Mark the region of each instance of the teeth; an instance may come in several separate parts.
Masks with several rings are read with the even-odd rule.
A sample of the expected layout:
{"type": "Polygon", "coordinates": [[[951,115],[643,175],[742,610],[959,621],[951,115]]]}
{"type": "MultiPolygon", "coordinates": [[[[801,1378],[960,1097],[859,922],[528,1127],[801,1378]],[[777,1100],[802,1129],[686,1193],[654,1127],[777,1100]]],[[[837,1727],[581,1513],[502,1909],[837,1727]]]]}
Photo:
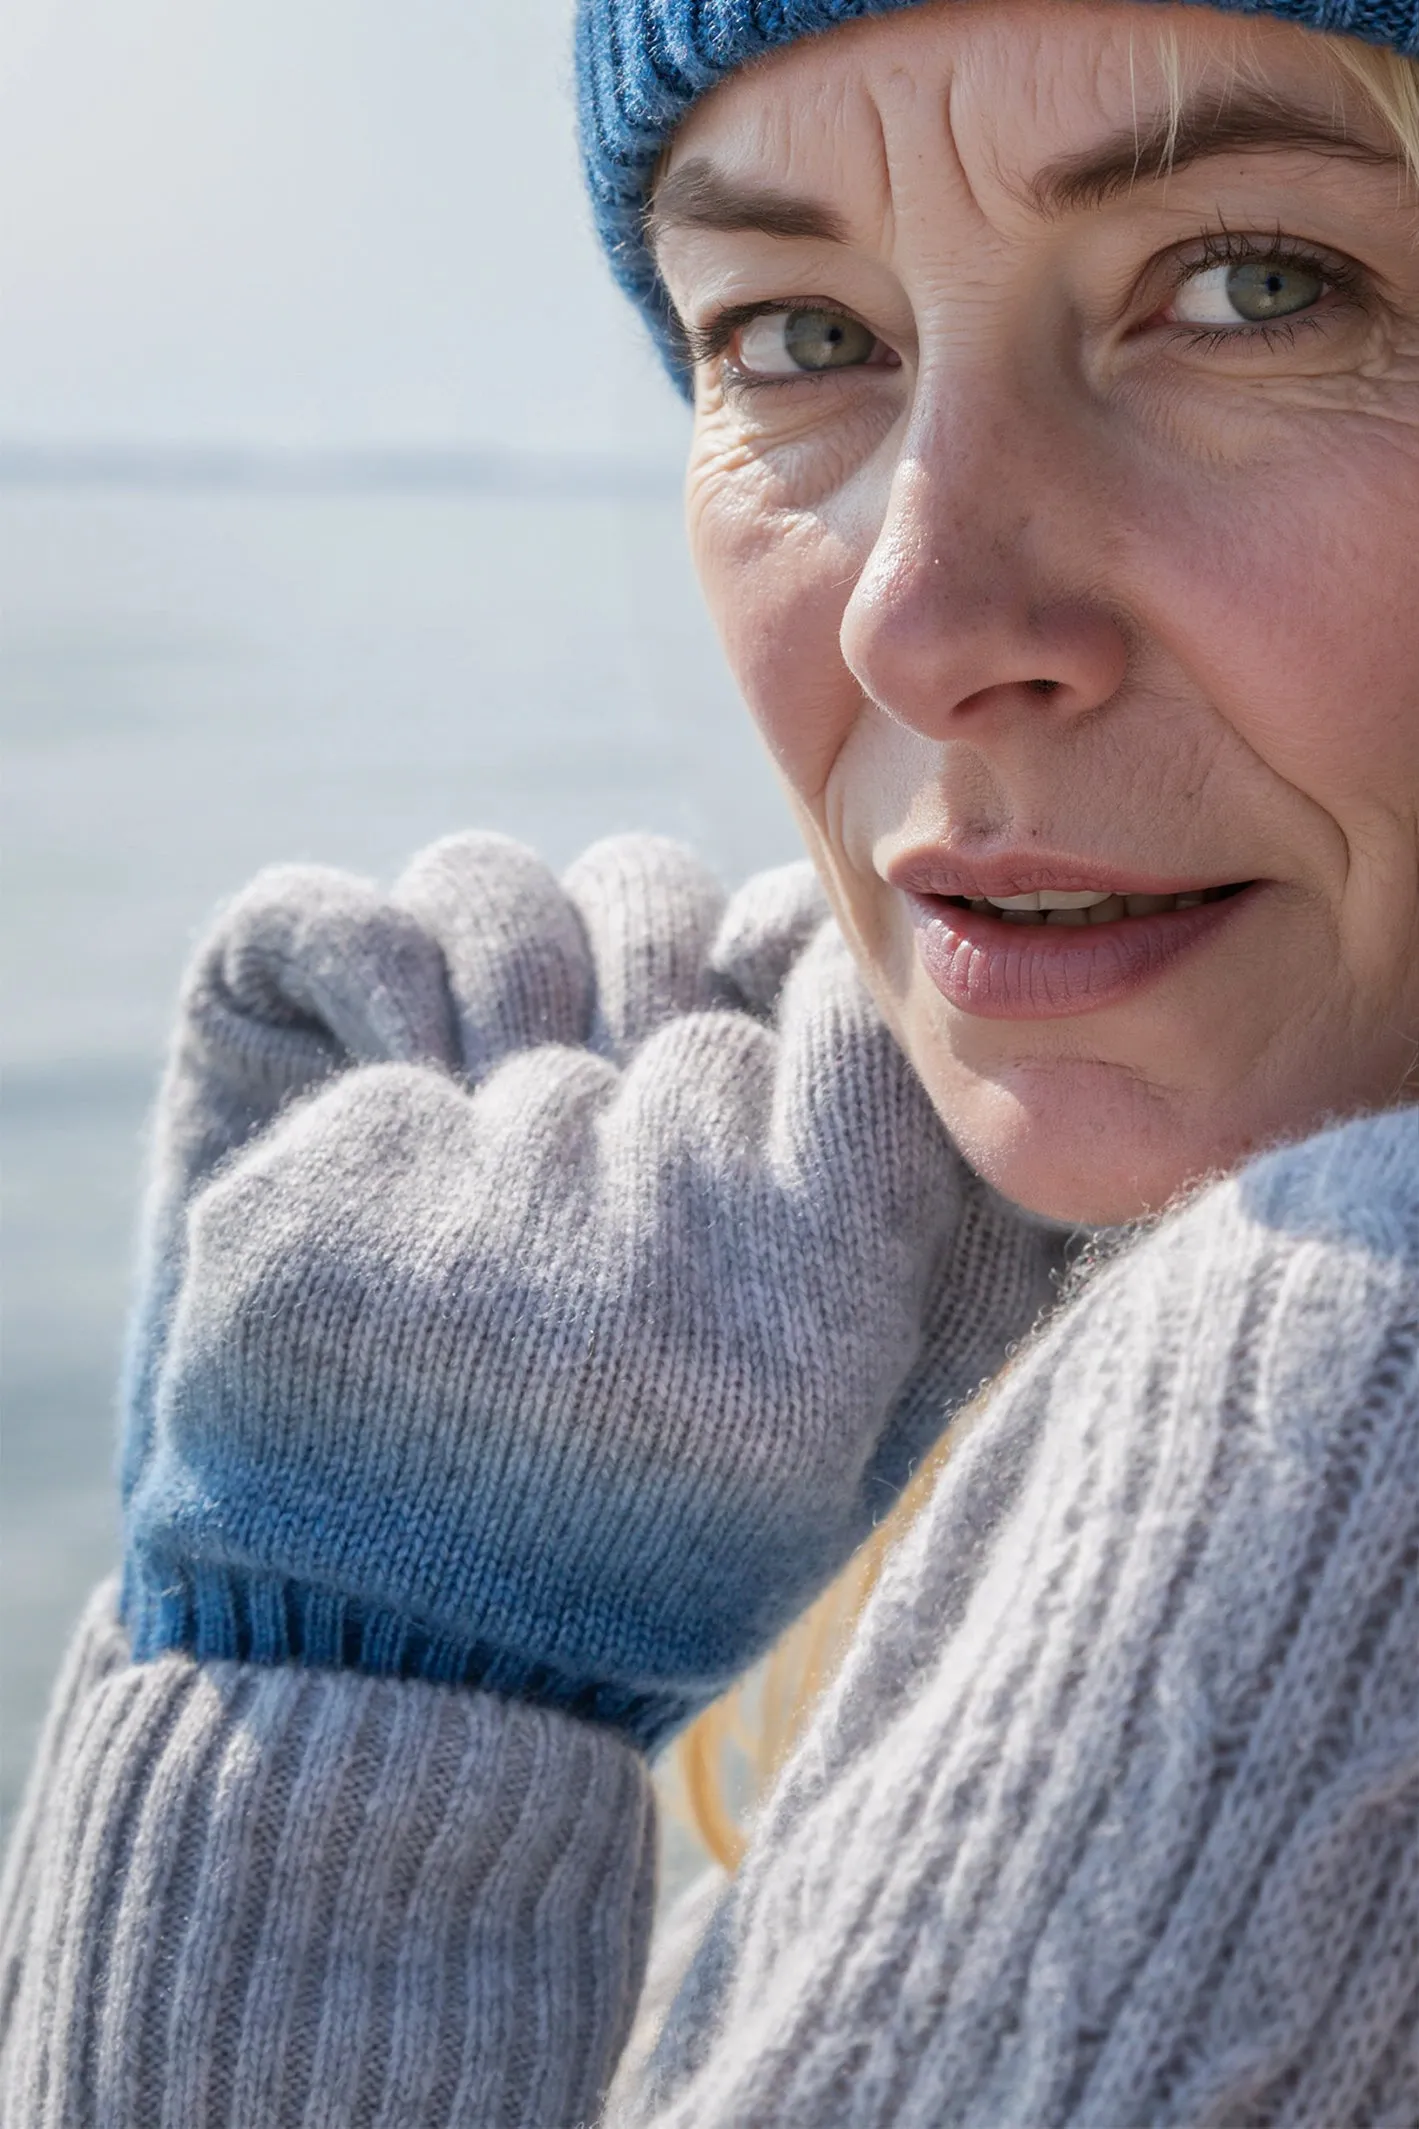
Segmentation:
{"type": "Polygon", "coordinates": [[[1107,891],[1068,891],[1040,890],[1031,893],[1005,897],[987,897],[988,905],[1001,912],[1024,912],[1068,910],[1086,910],[1108,899],[1107,891]]]}
{"type": "Polygon", "coordinates": [[[977,897],[967,900],[972,912],[996,914],[1001,921],[1016,924],[1058,924],[1072,926],[1112,923],[1123,917],[1143,917],[1167,911],[1190,909],[1217,898],[1225,889],[1208,889],[1171,895],[1139,894],[1122,895],[1100,890],[1078,891],[1039,890],[1010,897],[977,897]]]}
{"type": "Polygon", "coordinates": [[[1043,911],[1068,912],[1086,911],[1109,899],[1107,891],[1061,891],[1041,890],[1038,897],[1038,905],[1043,911]]]}

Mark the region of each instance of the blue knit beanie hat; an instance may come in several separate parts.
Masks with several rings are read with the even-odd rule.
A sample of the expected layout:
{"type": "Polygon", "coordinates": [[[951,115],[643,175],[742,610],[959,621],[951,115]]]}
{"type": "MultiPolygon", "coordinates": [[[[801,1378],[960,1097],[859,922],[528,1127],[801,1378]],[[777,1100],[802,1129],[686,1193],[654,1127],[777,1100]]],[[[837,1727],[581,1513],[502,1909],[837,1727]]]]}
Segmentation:
{"type": "MultiPolygon", "coordinates": [[[[688,373],[677,341],[671,307],[645,242],[643,224],[647,190],[659,154],[692,103],[738,67],[804,36],[915,4],[922,0],[578,0],[576,57],[582,158],[597,230],[618,282],[645,315],[673,377],[687,391],[688,373]]],[[[1419,55],[1419,0],[1211,0],[1229,11],[1268,14],[1322,31],[1350,36],[1411,56],[1419,55]]]]}

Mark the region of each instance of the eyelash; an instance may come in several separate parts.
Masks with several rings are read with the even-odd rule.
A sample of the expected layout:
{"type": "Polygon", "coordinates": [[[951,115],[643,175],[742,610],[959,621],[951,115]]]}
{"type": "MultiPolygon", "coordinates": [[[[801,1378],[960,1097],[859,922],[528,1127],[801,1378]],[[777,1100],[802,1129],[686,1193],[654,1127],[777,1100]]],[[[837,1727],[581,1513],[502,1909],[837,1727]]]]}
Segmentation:
{"type": "MultiPolygon", "coordinates": [[[[1263,261],[1310,270],[1323,279],[1328,293],[1357,306],[1373,291],[1361,269],[1346,258],[1285,236],[1278,227],[1274,239],[1262,240],[1221,227],[1203,234],[1198,251],[1192,254],[1174,279],[1167,299],[1170,303],[1190,280],[1213,267],[1263,261]]],[[[1176,322],[1169,328],[1191,348],[1209,351],[1222,346],[1260,345],[1267,349],[1293,344],[1299,330],[1315,331],[1321,321],[1311,312],[1272,322],[1220,327],[1176,322]]]]}
{"type": "MultiPolygon", "coordinates": [[[[715,361],[726,353],[738,331],[759,317],[785,312],[819,310],[856,321],[871,331],[869,323],[836,299],[806,294],[786,303],[781,297],[725,307],[701,325],[680,325],[683,353],[693,367],[715,361]]],[[[787,386],[819,385],[855,374],[861,366],[833,371],[807,371],[794,375],[761,375],[727,365],[721,376],[725,389],[741,393],[787,386]]]]}
{"type": "MultiPolygon", "coordinates": [[[[1263,241],[1222,228],[1203,233],[1199,248],[1172,282],[1169,301],[1196,275],[1218,265],[1236,265],[1262,260],[1307,268],[1323,276],[1329,291],[1352,303],[1360,303],[1369,291],[1363,271],[1344,258],[1285,237],[1279,229],[1274,240],[1263,241]]],[[[717,360],[727,352],[736,334],[753,320],[788,308],[780,297],[726,307],[700,325],[682,325],[684,353],[695,367],[717,360]]],[[[1291,320],[1223,327],[1176,323],[1170,328],[1191,347],[1207,351],[1223,345],[1260,344],[1268,348],[1292,343],[1299,328],[1314,330],[1318,321],[1308,313],[1291,320]]],[[[762,376],[731,370],[725,380],[738,390],[821,381],[829,372],[805,372],[800,376],[762,376]]],[[[822,309],[847,317],[857,317],[834,299],[804,295],[793,300],[794,310],[822,309]]]]}
{"type": "Polygon", "coordinates": [[[795,310],[821,309],[842,316],[853,316],[841,304],[827,298],[806,297],[794,299],[790,307],[780,298],[730,306],[718,312],[702,325],[687,325],[682,327],[686,355],[691,363],[697,365],[713,361],[725,353],[736,334],[755,319],[791,308],[795,310]]]}

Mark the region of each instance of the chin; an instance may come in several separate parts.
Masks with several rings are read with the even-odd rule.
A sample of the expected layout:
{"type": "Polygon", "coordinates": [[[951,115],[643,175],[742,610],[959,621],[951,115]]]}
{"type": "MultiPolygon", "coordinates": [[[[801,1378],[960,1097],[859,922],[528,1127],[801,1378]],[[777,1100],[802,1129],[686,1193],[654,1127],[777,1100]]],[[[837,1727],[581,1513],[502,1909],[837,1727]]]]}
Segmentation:
{"type": "Polygon", "coordinates": [[[1298,1133],[1218,1115],[1210,1102],[1205,1117],[1189,1111],[1190,1105],[1143,1085],[1132,1073],[1098,1063],[1025,1067],[988,1078],[937,1058],[917,1063],[934,1105],[970,1165],[1002,1195],[1031,1213],[1073,1226],[1117,1226],[1153,1214],[1211,1177],[1230,1170],[1266,1144],[1298,1133]]]}

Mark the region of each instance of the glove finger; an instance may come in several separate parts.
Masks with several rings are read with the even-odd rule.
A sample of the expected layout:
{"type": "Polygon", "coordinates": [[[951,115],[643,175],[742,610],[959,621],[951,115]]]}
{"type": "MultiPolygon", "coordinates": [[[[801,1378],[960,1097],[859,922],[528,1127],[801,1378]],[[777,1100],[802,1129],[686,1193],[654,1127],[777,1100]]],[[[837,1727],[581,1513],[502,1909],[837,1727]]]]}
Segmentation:
{"type": "MultiPolygon", "coordinates": [[[[710,1012],[681,1015],[650,1036],[627,1065],[603,1130],[610,1168],[651,1188],[674,1187],[694,1173],[716,1191],[755,1190],[763,1176],[764,1154],[773,1099],[776,1043],[772,1032],[747,1013],[710,1012]]],[[[703,1221],[702,1209],[686,1216],[703,1221]]],[[[721,1211],[730,1209],[727,1194],[721,1211]]]]}
{"type": "MultiPolygon", "coordinates": [[[[841,1319],[861,1324],[858,1342],[872,1356],[873,1374],[859,1391],[860,1447],[866,1453],[855,1536],[865,1535],[874,1515],[884,1512],[961,1392],[952,1339],[926,1364],[942,1282],[953,1273],[952,1240],[959,1232],[967,1171],[916,1074],[879,1013],[836,926],[828,925],[813,939],[791,971],[781,1000],[769,1161],[778,1184],[797,1210],[800,1258],[818,1265],[818,1279],[839,1285],[841,1319]]],[[[960,1361],[973,1365],[969,1339],[960,1361]]]]}
{"type": "Polygon", "coordinates": [[[826,897],[810,862],[803,860],[757,874],[737,890],[727,904],[709,954],[710,972],[721,986],[724,1002],[763,1017],[771,1016],[792,966],[829,914],[826,897]]]}
{"type": "Polygon", "coordinates": [[[508,837],[481,833],[452,836],[432,845],[415,859],[394,889],[394,901],[423,924],[442,947],[457,1019],[462,1071],[476,1082],[507,1052],[545,1044],[582,1045],[591,1021],[593,976],[590,954],[577,911],[551,871],[528,849],[508,837]]]}
{"type": "Polygon", "coordinates": [[[719,1002],[720,988],[709,969],[709,950],[723,911],[723,890],[688,849],[668,839],[643,834],[609,838],[591,847],[566,873],[563,886],[582,916],[595,970],[596,1004],[590,1039],[597,1050],[621,1062],[665,1023],[719,1002]]]}
{"type": "Polygon", "coordinates": [[[872,999],[836,926],[826,924],[800,956],[785,985],[778,1012],[780,1046],[771,1132],[772,1161],[783,1180],[802,1183],[830,1217],[853,1223],[860,1236],[912,1247],[908,1236],[941,1234],[954,1215],[956,1154],[920,1082],[872,999]]]}
{"type": "Polygon", "coordinates": [[[160,1132],[166,1122],[186,1144],[181,1162],[190,1179],[260,1128],[290,1099],[351,1062],[402,1061],[453,1064],[457,1054],[441,956],[436,942],[366,882],[326,867],[283,866],[265,869],[225,908],[191,964],[181,992],[178,1024],[160,1108],[160,1132]]]}
{"type": "Polygon", "coordinates": [[[394,1060],[456,1067],[457,1049],[442,957],[436,942],[365,882],[327,867],[287,866],[266,869],[223,910],[189,967],[150,1141],[136,1290],[123,1368],[123,1485],[130,1490],[148,1453],[154,1387],[183,1266],[185,1209],[192,1192],[237,1149],[259,1135],[290,1102],[354,1063],[394,1060]]]}
{"type": "MultiPolygon", "coordinates": [[[[830,1551],[849,1500],[856,1542],[860,1500],[884,1497],[875,1466],[881,1435],[920,1350],[942,1239],[910,1188],[916,1147],[904,1141],[885,1150],[857,1114],[896,1092],[880,1024],[861,1011],[859,993],[842,981],[830,1008],[820,985],[796,1024],[786,1059],[783,1037],[744,1011],[684,1016],[652,1037],[625,1068],[617,1096],[601,1120],[602,1175],[639,1220],[627,1233],[653,1235],[655,1277],[647,1278],[640,1320],[675,1325],[701,1310],[697,1366],[717,1370],[727,1399],[749,1384],[762,1421],[756,1436],[757,1484],[790,1499],[830,1551]],[[843,1034],[869,1041],[839,1078],[843,1034]],[[797,1078],[785,1127],[784,1071],[797,1078]],[[798,1041],[810,1016],[815,1044],[798,1041]]],[[[959,1195],[930,1211],[953,1212],[959,1195]]]]}
{"type": "Polygon", "coordinates": [[[276,866],[264,870],[225,911],[197,977],[212,1002],[272,1030],[324,1034],[354,1061],[434,1061],[449,1066],[456,1057],[442,958],[437,942],[407,913],[365,881],[324,866],[276,866]]]}

